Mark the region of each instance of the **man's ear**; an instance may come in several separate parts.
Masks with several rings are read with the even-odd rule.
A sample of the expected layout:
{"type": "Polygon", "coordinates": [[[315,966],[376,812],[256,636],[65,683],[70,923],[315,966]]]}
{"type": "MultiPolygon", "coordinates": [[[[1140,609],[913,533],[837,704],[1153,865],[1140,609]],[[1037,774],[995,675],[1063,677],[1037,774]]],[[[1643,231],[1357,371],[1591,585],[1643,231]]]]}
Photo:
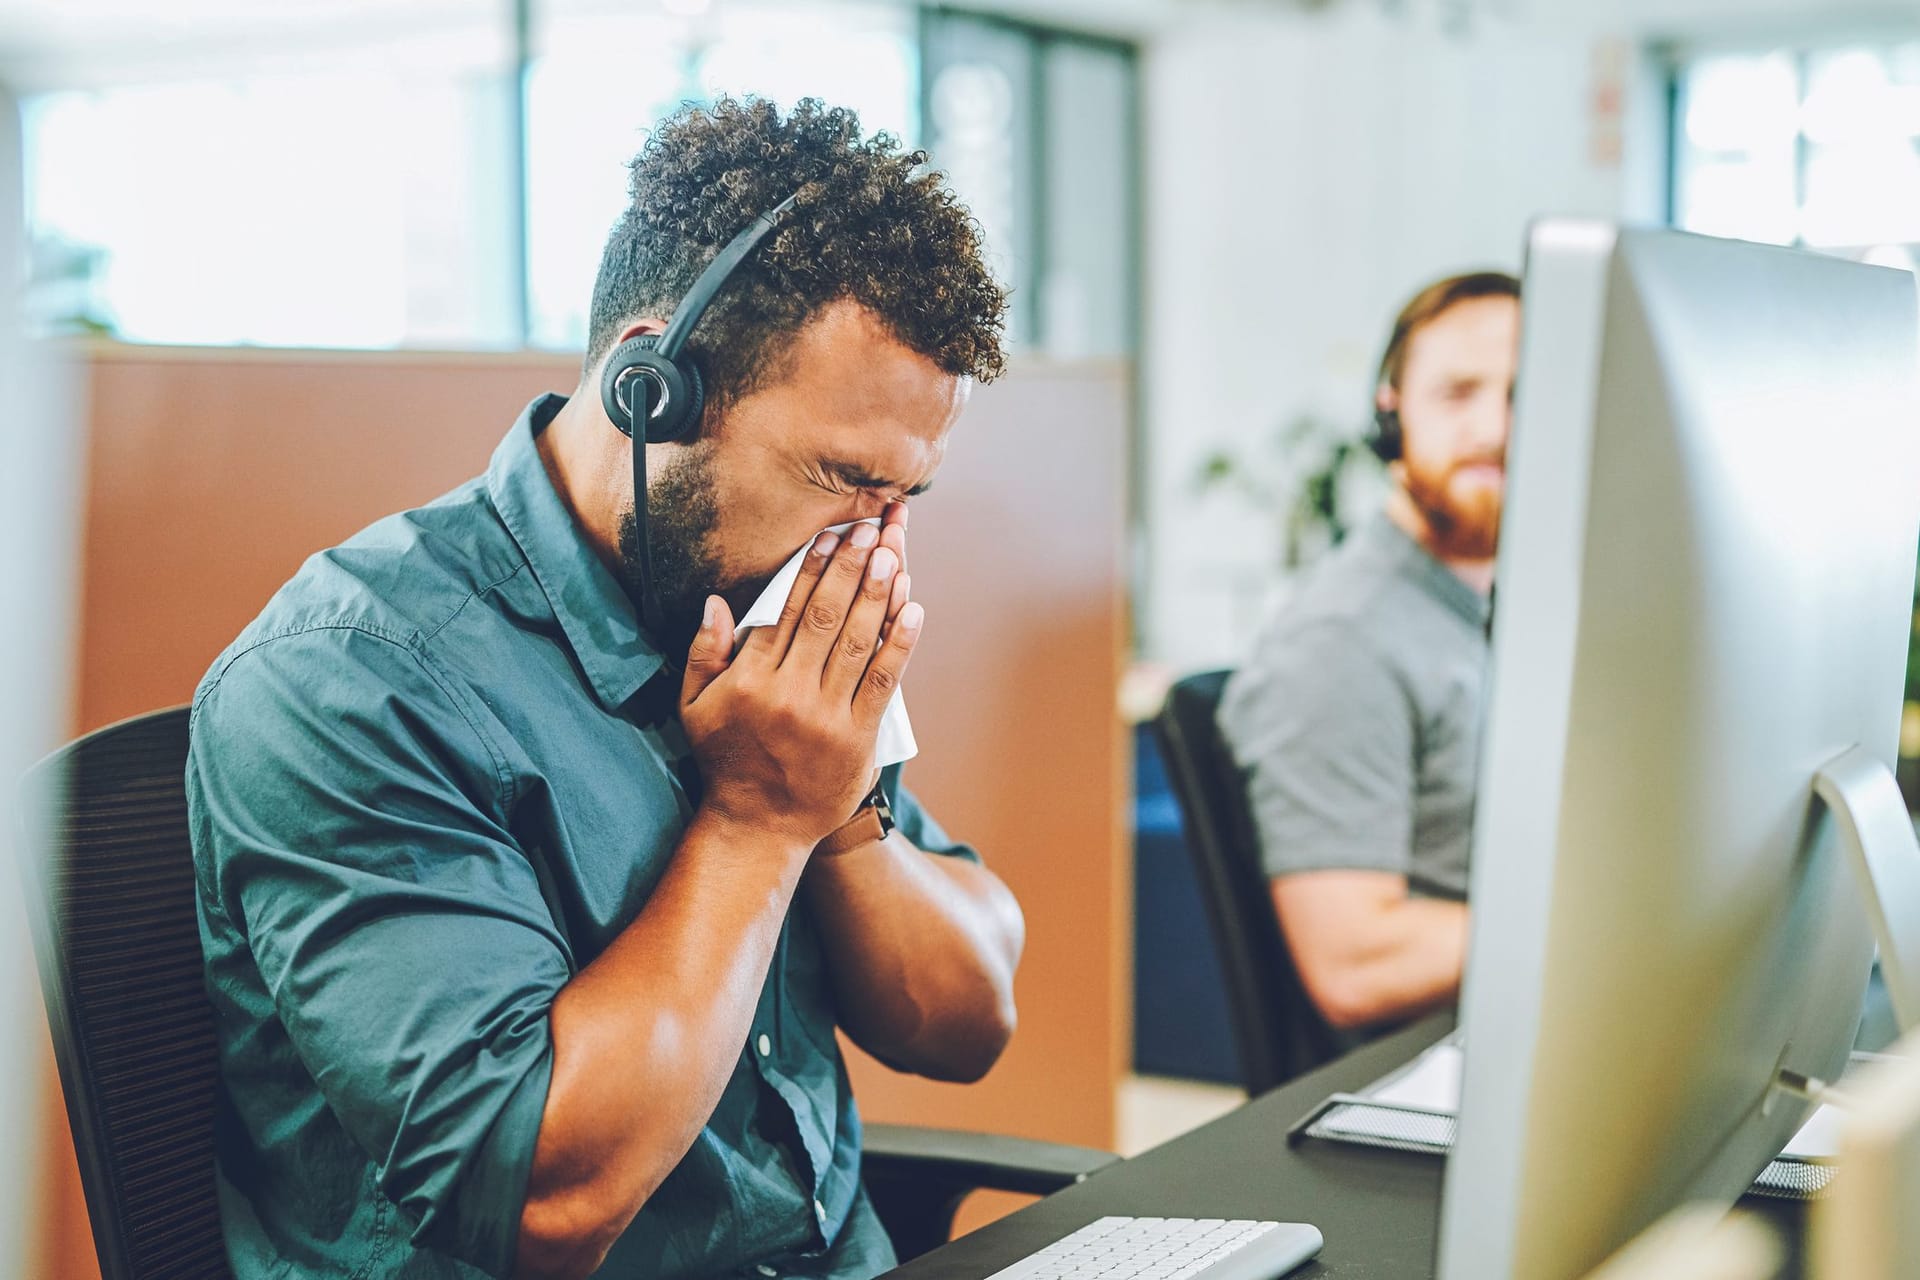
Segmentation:
{"type": "Polygon", "coordinates": [[[1397,412],[1400,404],[1400,398],[1398,392],[1390,384],[1382,383],[1376,390],[1375,402],[1378,412],[1397,412]]]}
{"type": "Polygon", "coordinates": [[[592,371],[591,376],[583,379],[583,387],[589,382],[597,386],[608,356],[621,345],[633,338],[648,334],[658,335],[665,330],[666,322],[660,318],[648,316],[634,320],[625,325],[592,371]]]}
{"type": "Polygon", "coordinates": [[[666,327],[666,320],[649,316],[632,321],[620,332],[613,345],[617,346],[639,336],[650,334],[657,335],[663,332],[666,327]]]}

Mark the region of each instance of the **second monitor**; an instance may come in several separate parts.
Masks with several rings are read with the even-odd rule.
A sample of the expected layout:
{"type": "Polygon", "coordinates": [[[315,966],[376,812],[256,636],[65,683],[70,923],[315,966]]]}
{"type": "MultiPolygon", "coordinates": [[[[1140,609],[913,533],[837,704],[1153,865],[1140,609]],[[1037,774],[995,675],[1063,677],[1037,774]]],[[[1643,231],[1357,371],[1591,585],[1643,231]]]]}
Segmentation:
{"type": "MultiPolygon", "coordinates": [[[[1580,1276],[1665,1211],[1685,1200],[1733,1201],[1805,1118],[1808,1104],[1777,1087],[1782,1070],[1831,1080],[1846,1061],[1875,947],[1867,892],[1841,831],[1859,826],[1885,877],[1920,876],[1920,860],[1890,773],[1898,736],[1920,517],[1915,298],[1911,275],[1800,253],[1670,233],[1546,222],[1531,239],[1508,506],[1500,551],[1491,689],[1472,863],[1473,932],[1461,1010],[1468,1048],[1457,1143],[1447,1173],[1439,1271],[1451,1280],[1580,1276]],[[1850,821],[1840,824],[1814,790],[1821,776],[1850,821]]],[[[1911,933],[1894,920],[1883,934],[1898,1008],[1911,933]]],[[[1882,880],[1895,914],[1920,904],[1882,880]]]]}

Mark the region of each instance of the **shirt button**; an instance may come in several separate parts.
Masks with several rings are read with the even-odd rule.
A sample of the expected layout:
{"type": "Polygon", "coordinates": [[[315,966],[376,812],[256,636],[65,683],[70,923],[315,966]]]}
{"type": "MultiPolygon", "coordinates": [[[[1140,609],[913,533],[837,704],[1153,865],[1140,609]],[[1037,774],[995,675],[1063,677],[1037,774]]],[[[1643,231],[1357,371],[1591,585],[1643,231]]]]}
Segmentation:
{"type": "Polygon", "coordinates": [[[814,1205],[816,1216],[823,1228],[827,1221],[827,1211],[822,1202],[816,1199],[814,1205]]]}
{"type": "Polygon", "coordinates": [[[763,1057],[770,1055],[772,1044],[769,1036],[763,1033],[759,1035],[756,1043],[758,1052],[763,1057]]]}
{"type": "Polygon", "coordinates": [[[764,1264],[757,1264],[755,1268],[759,1275],[766,1277],[770,1280],[774,1280],[778,1273],[774,1267],[764,1264]]]}

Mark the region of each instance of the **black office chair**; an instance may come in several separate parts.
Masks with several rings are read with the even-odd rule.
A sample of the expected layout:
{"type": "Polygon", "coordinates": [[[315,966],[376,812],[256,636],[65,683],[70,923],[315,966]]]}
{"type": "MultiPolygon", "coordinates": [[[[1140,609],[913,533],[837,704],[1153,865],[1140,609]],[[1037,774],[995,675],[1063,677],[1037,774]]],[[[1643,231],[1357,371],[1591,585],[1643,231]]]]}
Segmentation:
{"type": "MultiPolygon", "coordinates": [[[[211,1007],[205,995],[184,787],[188,714],[179,707],[129,720],[78,739],[28,775],[28,909],[58,1063],[103,1280],[201,1280],[228,1276],[215,1191],[213,1130],[218,1070],[211,1007]]],[[[865,1178],[902,1260],[945,1242],[959,1201],[979,1187],[1044,1194],[1073,1184],[1116,1159],[1111,1153],[1002,1137],[875,1124],[867,1127],[865,1178]]]]}
{"type": "Polygon", "coordinates": [[[1187,677],[1174,684],[1152,729],[1183,817],[1184,834],[1225,981],[1234,1038],[1244,1084],[1250,1095],[1262,1094],[1338,1056],[1356,1043],[1325,1022],[1303,987],[1281,933],[1261,861],[1258,838],[1243,776],[1217,724],[1216,715],[1229,671],[1212,671],[1187,677]]]}

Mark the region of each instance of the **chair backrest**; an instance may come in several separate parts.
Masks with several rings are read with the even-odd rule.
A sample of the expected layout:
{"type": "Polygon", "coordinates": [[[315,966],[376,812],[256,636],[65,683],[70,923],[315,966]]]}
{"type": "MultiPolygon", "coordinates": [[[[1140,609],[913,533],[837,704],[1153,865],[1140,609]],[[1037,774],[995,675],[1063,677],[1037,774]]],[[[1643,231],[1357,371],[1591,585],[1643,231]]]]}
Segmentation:
{"type": "Polygon", "coordinates": [[[1244,776],[1216,722],[1216,714],[1230,671],[1213,671],[1186,677],[1173,685],[1153,728],[1182,814],[1186,840],[1223,973],[1243,1081],[1250,1094],[1263,1093],[1331,1059],[1350,1045],[1324,1021],[1304,990],[1283,939],[1264,872],[1244,776]]]}
{"type": "Polygon", "coordinates": [[[27,780],[27,906],[66,1104],[104,1280],[200,1280],[229,1276],[220,1227],[214,1169],[214,1120],[218,1067],[211,1006],[205,993],[184,785],[189,711],[177,707],[117,724],[78,739],[36,767],[27,780]]]}

